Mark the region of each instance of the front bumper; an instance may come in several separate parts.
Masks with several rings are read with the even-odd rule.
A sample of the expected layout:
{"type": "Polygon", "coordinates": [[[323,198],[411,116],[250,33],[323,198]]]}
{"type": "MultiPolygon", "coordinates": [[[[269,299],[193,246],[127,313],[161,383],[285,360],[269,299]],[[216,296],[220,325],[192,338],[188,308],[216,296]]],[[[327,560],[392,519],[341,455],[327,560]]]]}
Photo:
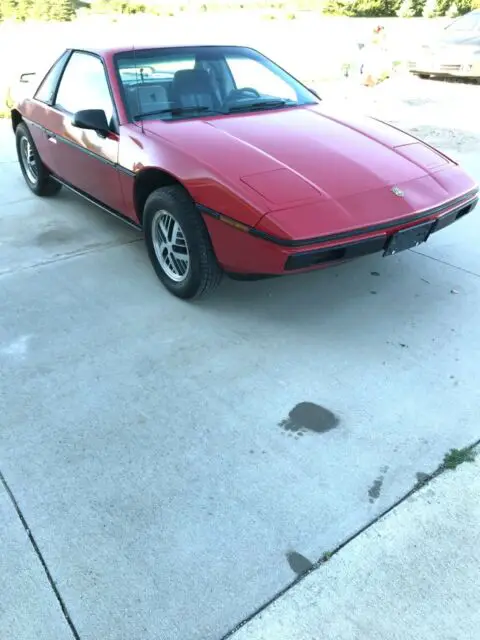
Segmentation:
{"type": "Polygon", "coordinates": [[[474,209],[478,201],[478,197],[472,201],[445,214],[398,229],[392,233],[366,238],[360,241],[346,243],[339,246],[319,249],[295,254],[289,257],[285,265],[285,271],[291,271],[321,266],[326,263],[344,261],[374,253],[383,252],[384,257],[411,248],[427,241],[431,234],[441,230],[468,214],[474,209]]]}
{"type": "Polygon", "coordinates": [[[430,235],[448,226],[471,212],[477,204],[479,199],[477,189],[450,203],[423,213],[411,216],[409,220],[400,221],[385,228],[359,228],[347,233],[342,233],[334,237],[316,238],[306,246],[304,240],[300,244],[293,241],[289,243],[247,227],[240,228],[236,222],[226,223],[226,217],[199,206],[208,229],[218,261],[226,272],[239,275],[261,276],[276,275],[314,270],[370,254],[382,252],[385,256],[410,248],[426,241],[430,235]]]}

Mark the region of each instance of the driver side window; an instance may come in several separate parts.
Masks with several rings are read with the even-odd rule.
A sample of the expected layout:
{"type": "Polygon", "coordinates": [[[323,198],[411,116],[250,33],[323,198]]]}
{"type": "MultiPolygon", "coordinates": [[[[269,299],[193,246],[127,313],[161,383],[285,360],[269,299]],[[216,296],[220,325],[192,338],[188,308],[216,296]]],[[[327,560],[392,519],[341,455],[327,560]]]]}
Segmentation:
{"type": "Polygon", "coordinates": [[[104,109],[108,123],[113,119],[113,105],[103,65],[100,59],[93,55],[74,51],[67,65],[60,83],[56,99],[55,107],[62,111],[72,114],[83,109],[104,109]]]}

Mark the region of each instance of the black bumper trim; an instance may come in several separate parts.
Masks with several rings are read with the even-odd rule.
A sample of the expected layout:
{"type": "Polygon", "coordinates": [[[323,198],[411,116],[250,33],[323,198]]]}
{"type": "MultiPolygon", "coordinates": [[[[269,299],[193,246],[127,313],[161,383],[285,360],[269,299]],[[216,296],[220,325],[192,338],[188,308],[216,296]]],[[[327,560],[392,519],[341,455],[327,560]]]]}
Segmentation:
{"type": "MultiPolygon", "coordinates": [[[[352,238],[361,235],[378,232],[387,231],[393,228],[425,219],[456,206],[460,208],[473,204],[472,210],[478,201],[478,187],[453,200],[438,206],[415,214],[411,214],[387,223],[382,223],[338,233],[299,240],[293,240],[280,238],[252,227],[248,228],[248,233],[254,236],[281,246],[293,248],[352,238]]],[[[221,217],[233,219],[232,217],[216,211],[196,202],[197,209],[202,213],[218,219],[221,217]]]]}
{"type": "Polygon", "coordinates": [[[325,248],[312,251],[298,253],[288,258],[285,265],[285,271],[291,271],[313,267],[320,264],[347,260],[382,251],[386,243],[386,237],[383,235],[375,238],[346,244],[334,247],[325,248]]]}

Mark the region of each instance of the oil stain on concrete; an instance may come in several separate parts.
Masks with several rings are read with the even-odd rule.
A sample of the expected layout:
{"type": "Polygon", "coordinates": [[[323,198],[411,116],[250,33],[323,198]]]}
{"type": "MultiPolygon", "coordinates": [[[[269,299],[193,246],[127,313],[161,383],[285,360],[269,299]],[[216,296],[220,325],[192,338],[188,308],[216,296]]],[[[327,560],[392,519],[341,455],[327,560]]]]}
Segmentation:
{"type": "Polygon", "coordinates": [[[65,227],[63,228],[51,228],[38,234],[35,240],[36,246],[46,246],[67,244],[78,240],[79,233],[71,229],[65,227]]]}
{"type": "Polygon", "coordinates": [[[288,417],[280,422],[279,425],[288,435],[295,435],[295,437],[300,437],[304,435],[308,432],[321,434],[329,431],[338,426],[339,420],[337,416],[329,410],[319,405],[309,402],[303,402],[296,405],[289,413],[288,417]]]}
{"type": "Polygon", "coordinates": [[[388,466],[383,466],[380,470],[381,472],[379,476],[375,479],[373,483],[368,490],[369,502],[372,503],[379,498],[383,484],[385,475],[388,470],[388,466]]]}
{"type": "Polygon", "coordinates": [[[307,558],[301,554],[297,552],[293,551],[289,551],[286,555],[287,560],[291,569],[298,575],[302,575],[308,571],[313,567],[313,563],[307,558]]]}

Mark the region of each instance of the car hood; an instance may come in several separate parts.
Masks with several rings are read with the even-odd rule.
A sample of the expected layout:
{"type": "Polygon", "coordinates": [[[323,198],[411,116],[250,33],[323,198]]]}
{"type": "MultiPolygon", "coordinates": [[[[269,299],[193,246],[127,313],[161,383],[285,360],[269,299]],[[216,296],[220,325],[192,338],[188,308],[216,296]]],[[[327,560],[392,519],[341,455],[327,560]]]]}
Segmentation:
{"type": "MultiPolygon", "coordinates": [[[[316,105],[275,111],[172,122],[149,121],[144,123],[145,129],[165,139],[195,159],[224,185],[244,194],[254,193],[261,198],[264,211],[276,211],[298,207],[314,202],[336,201],[341,204],[356,201],[361,194],[388,192],[390,199],[392,187],[405,185],[431,176],[452,162],[447,157],[402,131],[370,118],[343,116],[323,105],[316,105]]],[[[419,183],[417,188],[411,190],[411,195],[397,204],[398,215],[409,212],[421,206],[430,206],[428,190],[419,183]]],[[[448,192],[434,180],[436,185],[435,200],[448,198],[448,192]]],[[[375,212],[369,210],[366,215],[375,219],[375,212]]]]}

